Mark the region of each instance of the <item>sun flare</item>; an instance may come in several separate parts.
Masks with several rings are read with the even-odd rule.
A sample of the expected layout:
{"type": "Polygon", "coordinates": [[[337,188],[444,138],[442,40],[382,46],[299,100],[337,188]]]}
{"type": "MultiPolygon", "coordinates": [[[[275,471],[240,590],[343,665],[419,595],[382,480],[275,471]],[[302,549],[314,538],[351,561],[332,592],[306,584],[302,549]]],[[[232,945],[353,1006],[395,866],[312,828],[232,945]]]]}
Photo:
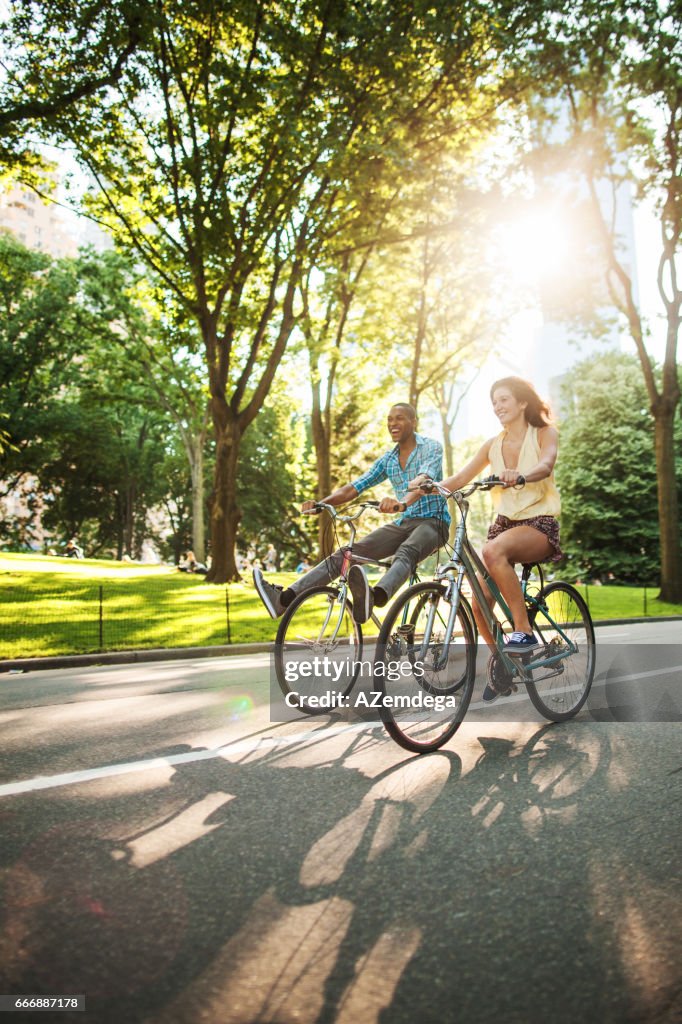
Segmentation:
{"type": "Polygon", "coordinates": [[[561,209],[554,206],[541,206],[501,224],[499,231],[499,247],[505,263],[516,281],[529,285],[537,284],[546,279],[568,272],[573,244],[573,229],[567,217],[561,209]]]}

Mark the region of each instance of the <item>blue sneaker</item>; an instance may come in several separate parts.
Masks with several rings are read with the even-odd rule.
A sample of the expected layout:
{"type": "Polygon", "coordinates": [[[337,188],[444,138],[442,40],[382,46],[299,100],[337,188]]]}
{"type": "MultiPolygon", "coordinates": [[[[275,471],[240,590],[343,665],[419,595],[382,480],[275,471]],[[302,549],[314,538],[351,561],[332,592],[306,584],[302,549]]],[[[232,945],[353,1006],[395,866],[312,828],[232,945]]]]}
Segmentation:
{"type": "Polygon", "coordinates": [[[535,650],[543,646],[537,639],[533,633],[528,634],[526,633],[515,631],[511,635],[505,646],[505,653],[513,656],[522,655],[535,650]]]}

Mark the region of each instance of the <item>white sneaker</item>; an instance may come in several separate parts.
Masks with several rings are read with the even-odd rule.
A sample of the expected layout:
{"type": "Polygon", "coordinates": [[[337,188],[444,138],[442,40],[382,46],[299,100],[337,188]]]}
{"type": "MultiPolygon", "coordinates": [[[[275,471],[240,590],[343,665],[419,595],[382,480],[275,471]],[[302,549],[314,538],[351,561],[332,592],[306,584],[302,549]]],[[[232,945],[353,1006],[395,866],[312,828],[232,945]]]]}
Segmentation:
{"type": "Polygon", "coordinates": [[[270,583],[264,579],[263,574],[260,568],[255,568],[252,573],[254,584],[259,595],[268,612],[273,619],[280,617],[283,613],[286,607],[282,604],[281,597],[284,588],[278,585],[270,583]]]}

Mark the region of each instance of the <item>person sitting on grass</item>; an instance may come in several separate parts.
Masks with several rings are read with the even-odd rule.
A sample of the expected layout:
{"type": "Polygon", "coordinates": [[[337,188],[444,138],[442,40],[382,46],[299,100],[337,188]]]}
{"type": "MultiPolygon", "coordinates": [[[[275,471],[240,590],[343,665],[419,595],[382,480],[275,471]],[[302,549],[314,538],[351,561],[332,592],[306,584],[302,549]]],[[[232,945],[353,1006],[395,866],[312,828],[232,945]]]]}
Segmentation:
{"type": "MultiPolygon", "coordinates": [[[[388,412],[387,427],[394,446],[376,460],[366,473],[322,499],[323,503],[335,506],[350,502],[364,491],[389,479],[396,497],[383,497],[379,507],[381,514],[401,513],[396,520],[373,531],[354,545],[353,554],[367,559],[382,559],[393,556],[392,565],[373,589],[360,565],[352,565],[347,579],[352,596],[354,619],[362,623],[370,617],[373,607],[385,605],[414,571],[417,565],[447,540],[450,519],[444,500],[436,495],[424,495],[418,490],[409,491],[408,482],[411,476],[422,474],[441,476],[442,472],[442,447],[440,443],[416,433],[417,418],[415,409],[407,403],[397,403],[388,412]]],[[[333,580],[340,574],[344,549],[338,549],[330,558],[326,558],[296,580],[286,589],[266,581],[259,567],[253,570],[254,584],[269,614],[276,619],[302,593],[333,580]]],[[[315,501],[303,502],[302,512],[315,513],[315,501]]]]}

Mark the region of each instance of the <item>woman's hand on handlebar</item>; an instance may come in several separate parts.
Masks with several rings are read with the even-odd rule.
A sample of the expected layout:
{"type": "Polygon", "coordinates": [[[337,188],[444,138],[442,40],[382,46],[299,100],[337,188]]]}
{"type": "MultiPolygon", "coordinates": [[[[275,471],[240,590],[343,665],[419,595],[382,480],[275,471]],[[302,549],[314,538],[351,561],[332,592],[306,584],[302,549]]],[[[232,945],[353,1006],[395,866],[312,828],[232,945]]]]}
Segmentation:
{"type": "Polygon", "coordinates": [[[519,473],[517,469],[505,469],[497,475],[499,479],[506,487],[521,486],[525,483],[525,478],[519,473]]]}

